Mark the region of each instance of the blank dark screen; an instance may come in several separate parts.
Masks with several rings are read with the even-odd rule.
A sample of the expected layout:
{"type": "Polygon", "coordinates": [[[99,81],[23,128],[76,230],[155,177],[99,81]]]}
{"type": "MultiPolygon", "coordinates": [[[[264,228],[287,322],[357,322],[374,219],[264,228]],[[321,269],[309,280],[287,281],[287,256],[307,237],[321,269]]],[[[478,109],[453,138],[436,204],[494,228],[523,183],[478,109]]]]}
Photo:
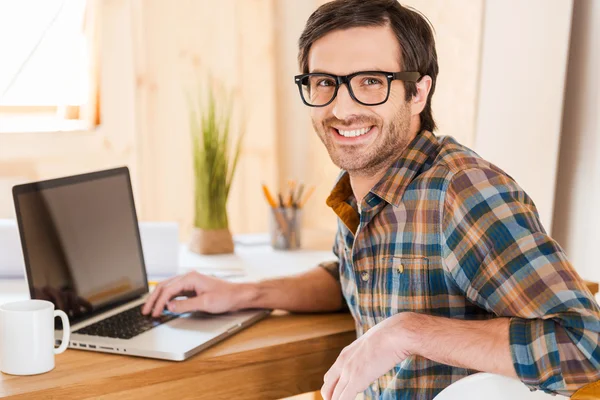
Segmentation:
{"type": "Polygon", "coordinates": [[[92,180],[18,194],[18,204],[25,253],[28,259],[30,287],[32,286],[32,297],[52,301],[57,309],[61,309],[69,315],[72,323],[85,319],[99,309],[129,297],[135,292],[146,287],[143,260],[140,249],[136,218],[127,173],[92,180]]]}

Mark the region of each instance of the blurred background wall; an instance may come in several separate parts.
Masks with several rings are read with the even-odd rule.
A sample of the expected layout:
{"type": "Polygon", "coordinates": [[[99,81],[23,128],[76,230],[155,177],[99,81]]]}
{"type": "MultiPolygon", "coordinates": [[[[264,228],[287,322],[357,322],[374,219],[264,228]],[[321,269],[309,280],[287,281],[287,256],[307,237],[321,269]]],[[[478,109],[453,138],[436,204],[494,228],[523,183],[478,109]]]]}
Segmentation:
{"type": "Polygon", "coordinates": [[[558,173],[557,177],[553,232],[555,237],[564,248],[580,274],[596,281],[600,281],[600,267],[596,250],[600,242],[600,78],[598,72],[600,68],[600,2],[592,0],[576,0],[574,5],[570,53],[566,86],[558,173]]]}
{"type": "MultiPolygon", "coordinates": [[[[284,187],[289,178],[318,186],[304,213],[305,226],[333,232],[336,217],[323,203],[338,173],[311,127],[308,110],[301,102],[292,78],[297,72],[297,40],[308,17],[323,1],[271,0],[88,0],[85,4],[83,36],[90,56],[84,70],[91,83],[78,114],[81,124],[70,130],[40,125],[34,129],[11,124],[6,116],[16,110],[0,99],[0,218],[14,217],[10,188],[17,183],[124,165],[130,166],[140,220],[179,221],[182,240],[187,240],[192,225],[193,179],[186,93],[208,74],[234,93],[238,114],[235,125],[245,127],[244,147],[229,202],[230,223],[233,233],[266,231],[267,209],[259,186],[284,187]]],[[[439,127],[437,135],[451,135],[507,171],[527,190],[537,204],[543,222],[565,248],[584,278],[600,280],[600,269],[593,264],[593,246],[599,239],[600,212],[596,211],[600,198],[600,140],[598,88],[599,4],[593,0],[413,0],[402,2],[425,13],[435,28],[440,70],[432,108],[439,127]]],[[[10,38],[0,35],[0,50],[8,47],[10,38]]],[[[62,104],[56,109],[65,114],[69,104],[62,104]]]]}

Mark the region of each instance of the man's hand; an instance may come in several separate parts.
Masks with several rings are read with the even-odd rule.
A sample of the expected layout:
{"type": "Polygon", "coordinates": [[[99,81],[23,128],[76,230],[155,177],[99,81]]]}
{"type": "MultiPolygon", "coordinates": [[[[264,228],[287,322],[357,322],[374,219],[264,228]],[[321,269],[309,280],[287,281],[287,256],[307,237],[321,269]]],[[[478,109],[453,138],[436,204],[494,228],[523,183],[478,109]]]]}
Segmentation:
{"type": "Polygon", "coordinates": [[[411,355],[410,349],[412,344],[410,338],[410,330],[403,329],[407,319],[410,318],[411,313],[402,313],[393,316],[383,321],[374,327],[350,345],[343,349],[336,361],[324,377],[324,384],[321,390],[321,394],[325,400],[354,400],[358,394],[364,391],[374,381],[411,355]]]}
{"type": "Polygon", "coordinates": [[[246,286],[242,284],[229,282],[195,272],[191,272],[184,275],[173,277],[158,284],[153,292],[147,300],[142,310],[143,315],[152,312],[152,317],[158,317],[163,311],[166,304],[170,312],[183,313],[193,311],[202,311],[215,314],[239,310],[245,307],[245,299],[249,293],[245,290],[246,286]],[[179,296],[187,296],[187,299],[170,301],[179,296]]]}
{"type": "Polygon", "coordinates": [[[357,394],[363,391],[374,381],[410,356],[420,356],[439,363],[517,378],[511,356],[509,338],[509,318],[496,318],[488,320],[461,320],[409,312],[405,312],[390,317],[372,328],[360,338],[344,349],[334,364],[325,376],[321,393],[325,400],[354,399],[357,394]]]}

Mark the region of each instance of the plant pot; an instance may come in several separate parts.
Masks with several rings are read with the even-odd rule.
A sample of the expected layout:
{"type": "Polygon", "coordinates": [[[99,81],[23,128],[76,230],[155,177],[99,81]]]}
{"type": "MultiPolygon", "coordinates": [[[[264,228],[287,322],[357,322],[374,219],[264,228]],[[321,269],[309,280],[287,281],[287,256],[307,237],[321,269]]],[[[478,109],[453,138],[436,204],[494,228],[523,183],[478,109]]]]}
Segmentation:
{"type": "Polygon", "coordinates": [[[234,246],[231,233],[228,228],[222,229],[206,230],[199,228],[194,228],[192,232],[191,239],[189,245],[190,250],[196,253],[205,255],[218,254],[228,254],[234,252],[234,246]]]}

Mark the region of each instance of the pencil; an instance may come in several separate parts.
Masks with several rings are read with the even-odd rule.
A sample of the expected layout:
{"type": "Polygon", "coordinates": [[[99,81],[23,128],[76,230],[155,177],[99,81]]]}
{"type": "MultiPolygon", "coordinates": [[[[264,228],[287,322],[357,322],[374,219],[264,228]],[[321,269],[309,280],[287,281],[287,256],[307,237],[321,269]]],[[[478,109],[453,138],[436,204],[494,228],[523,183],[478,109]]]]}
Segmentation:
{"type": "Polygon", "coordinates": [[[304,188],[304,184],[300,184],[298,188],[298,191],[293,202],[293,206],[297,208],[298,207],[302,197],[302,195],[304,188]]]}
{"type": "Polygon", "coordinates": [[[299,209],[303,207],[314,192],[315,190],[315,186],[311,186],[302,200],[298,205],[299,209]]]}
{"type": "MultiPolygon", "coordinates": [[[[264,195],[272,209],[272,211],[277,222],[280,227],[284,231],[288,229],[288,224],[284,217],[278,210],[277,204],[270,192],[265,184],[262,184],[262,187],[264,195]]],[[[279,195],[279,196],[281,200],[281,195],[279,195]]]]}
{"type": "Polygon", "coordinates": [[[287,207],[291,207],[293,206],[295,202],[294,198],[294,194],[296,186],[296,181],[294,180],[290,180],[289,182],[288,180],[289,192],[288,198],[286,204],[287,207]]]}
{"type": "Polygon", "coordinates": [[[277,208],[277,205],[274,199],[265,184],[262,184],[262,186],[263,192],[267,201],[272,208],[277,208]]]}

